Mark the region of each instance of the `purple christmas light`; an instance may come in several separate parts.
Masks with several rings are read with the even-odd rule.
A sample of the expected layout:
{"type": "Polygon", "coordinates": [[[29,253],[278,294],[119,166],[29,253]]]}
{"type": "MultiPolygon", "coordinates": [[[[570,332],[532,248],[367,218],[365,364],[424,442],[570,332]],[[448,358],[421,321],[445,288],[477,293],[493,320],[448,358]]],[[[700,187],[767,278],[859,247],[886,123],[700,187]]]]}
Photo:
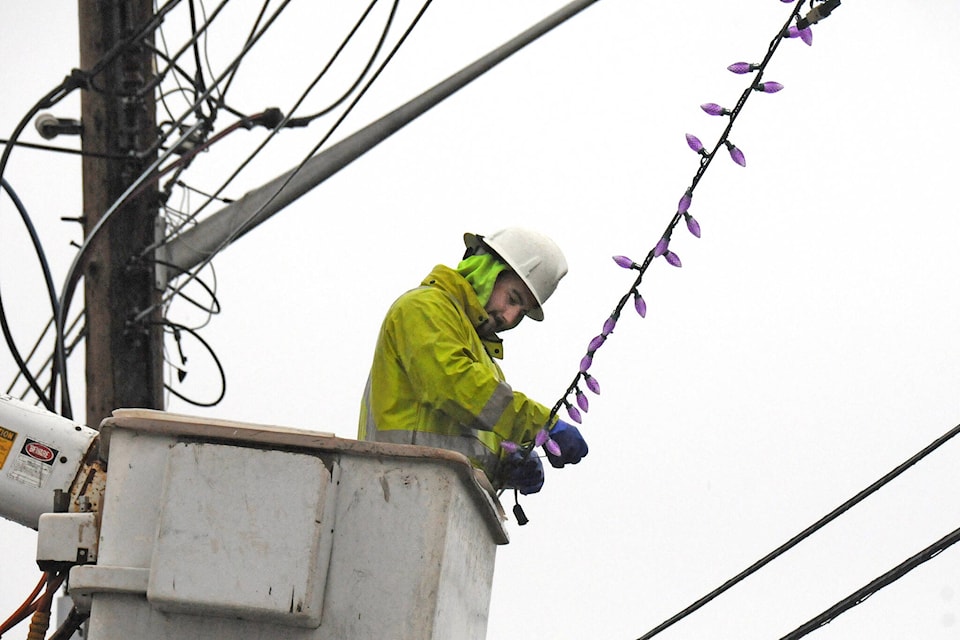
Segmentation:
{"type": "Polygon", "coordinates": [[[654,249],[654,257],[659,257],[664,254],[667,250],[669,245],[670,238],[666,236],[661,237],[654,249]]]}
{"type": "Polygon", "coordinates": [[[613,259],[617,265],[623,268],[628,269],[636,268],[637,264],[627,257],[625,256],[620,255],[616,256],[613,256],[613,259]]]}
{"type": "Polygon", "coordinates": [[[714,116],[719,116],[726,115],[730,114],[730,111],[723,107],[715,103],[706,103],[701,105],[701,109],[709,115],[714,116]]]}
{"type": "Polygon", "coordinates": [[[582,424],[582,417],[580,411],[574,406],[566,402],[566,409],[568,414],[571,419],[578,424],[582,424]]]}
{"type": "Polygon", "coordinates": [[[576,401],[581,410],[588,413],[589,407],[589,401],[586,395],[578,388],[576,390],[576,401]]]}
{"type": "Polygon", "coordinates": [[[606,336],[613,332],[617,322],[617,316],[612,315],[605,320],[602,330],[602,335],[606,336]]]}
{"type": "Polygon", "coordinates": [[[705,153],[704,147],[701,141],[697,137],[689,133],[685,135],[688,146],[694,151],[698,153],[705,153]]]}
{"type": "Polygon", "coordinates": [[[635,293],[634,300],[634,305],[637,312],[641,317],[645,317],[647,309],[645,300],[643,298],[639,293],[635,293]]]}
{"type": "Polygon", "coordinates": [[[775,93],[783,89],[783,85],[777,82],[763,82],[753,86],[754,90],[760,91],[766,93],[775,93]]]}
{"type": "Polygon", "coordinates": [[[737,62],[728,66],[727,69],[732,72],[738,74],[744,74],[749,73],[756,70],[758,66],[750,63],[744,62],[737,62]]]}
{"type": "Polygon", "coordinates": [[[727,147],[731,158],[735,163],[745,168],[746,164],[745,157],[742,151],[734,145],[728,141],[724,141],[727,147]]]}
{"type": "Polygon", "coordinates": [[[598,335],[591,340],[588,346],[588,352],[594,352],[602,346],[605,341],[606,337],[603,335],[598,335]]]}
{"type": "Polygon", "coordinates": [[[545,444],[544,447],[549,453],[555,456],[561,456],[561,450],[558,444],[552,439],[548,439],[545,444]]]}
{"type": "Polygon", "coordinates": [[[585,372],[589,369],[592,364],[592,356],[588,354],[581,359],[580,366],[580,372],[585,372]]]}
{"type": "Polygon", "coordinates": [[[667,262],[673,266],[678,267],[682,266],[680,259],[674,252],[667,250],[664,255],[667,262]]]}
{"type": "Polygon", "coordinates": [[[501,442],[501,448],[508,453],[514,453],[519,450],[519,446],[514,442],[505,440],[501,442]]]}
{"type": "Polygon", "coordinates": [[[536,434],[534,443],[536,447],[540,447],[550,440],[549,433],[546,429],[541,429],[536,434]]]}
{"type": "Polygon", "coordinates": [[[813,38],[813,31],[808,27],[801,29],[795,26],[788,27],[787,36],[789,38],[795,38],[799,37],[803,42],[809,46],[812,46],[813,38]]]}
{"type": "Polygon", "coordinates": [[[687,212],[683,214],[685,219],[686,225],[690,233],[699,239],[701,236],[701,231],[700,226],[698,222],[692,215],[687,212]]]}
{"type": "Polygon", "coordinates": [[[583,373],[584,380],[586,385],[589,390],[595,394],[600,395],[600,388],[599,383],[596,378],[588,374],[583,373]]]}
{"type": "Polygon", "coordinates": [[[692,195],[688,190],[680,200],[678,204],[678,213],[685,213],[689,208],[691,204],[692,200],[692,195]]]}

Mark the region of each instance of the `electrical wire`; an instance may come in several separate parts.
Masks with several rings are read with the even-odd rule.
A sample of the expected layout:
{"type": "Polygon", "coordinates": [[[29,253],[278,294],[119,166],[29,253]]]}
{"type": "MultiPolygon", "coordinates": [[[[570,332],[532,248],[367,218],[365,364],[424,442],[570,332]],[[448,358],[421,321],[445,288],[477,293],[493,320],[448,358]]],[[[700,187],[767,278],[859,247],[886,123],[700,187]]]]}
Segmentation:
{"type": "MultiPolygon", "coordinates": [[[[19,197],[5,178],[0,178],[0,187],[6,191],[20,214],[22,220],[28,231],[42,271],[46,288],[54,316],[58,313],[58,302],[48,261],[35,227],[27,211],[19,197]]],[[[45,395],[40,388],[38,383],[28,369],[16,345],[8,324],[2,300],[2,295],[0,295],[0,326],[9,349],[19,369],[40,400],[48,410],[54,411],[54,399],[45,395]]]]}
{"type": "Polygon", "coordinates": [[[49,618],[53,595],[66,579],[66,572],[45,572],[27,600],[5,621],[0,626],[0,637],[4,634],[30,616],[34,616],[30,626],[30,638],[36,637],[42,638],[49,623],[49,618]]]}
{"type": "Polygon", "coordinates": [[[960,540],[960,527],[931,545],[862,587],[823,612],[781,638],[781,640],[796,640],[833,621],[837,616],[862,603],[872,595],[881,589],[899,579],[915,568],[936,556],[944,550],[960,540]]]}
{"type": "MultiPolygon", "coordinates": [[[[361,72],[351,86],[338,98],[326,107],[311,115],[292,118],[285,124],[289,127],[299,127],[306,126],[315,120],[329,113],[341,104],[356,90],[375,62],[386,41],[391,26],[395,18],[399,5],[399,0],[394,0],[387,21],[381,32],[381,36],[361,72]]],[[[379,0],[372,0],[367,9],[356,23],[324,68],[307,89],[304,95],[309,92],[326,73],[362,25],[379,0]]]]}
{"type": "MultiPolygon", "coordinates": [[[[81,275],[80,266],[84,263],[86,255],[92,243],[106,225],[132,194],[138,191],[147,179],[166,158],[173,153],[172,149],[162,154],[118,197],[87,234],[83,244],[75,255],[67,273],[64,285],[61,290],[60,304],[56,314],[57,342],[57,368],[65,374],[66,360],[63,345],[63,331],[65,316],[68,312],[76,286],[81,275]]],[[[73,417],[69,399],[69,392],[65,380],[65,375],[60,375],[63,386],[61,414],[69,418],[73,417]]],[[[197,123],[188,128],[181,137],[181,141],[188,139],[201,125],[197,123]]]]}
{"type": "MultiPolygon", "coordinates": [[[[178,346],[182,364],[186,364],[187,358],[183,355],[180,332],[186,332],[196,339],[207,350],[219,372],[221,381],[221,390],[216,400],[205,402],[195,400],[177,391],[172,385],[165,383],[165,389],[171,394],[192,405],[200,407],[213,407],[220,403],[226,394],[226,374],[221,362],[212,347],[200,336],[198,332],[186,326],[165,319],[158,323],[170,330],[178,346]]],[[[178,372],[178,377],[181,383],[187,374],[186,370],[174,365],[178,372]]]]}
{"type": "Polygon", "coordinates": [[[76,606],[72,606],[67,616],[61,625],[47,640],[70,640],[83,624],[90,616],[89,612],[83,613],[78,610],[76,606]]]}
{"type": "Polygon", "coordinates": [[[684,609],[638,638],[638,640],[648,640],[700,608],[785,553],[893,480],[914,465],[960,433],[960,425],[957,425],[873,483],[774,550],[684,609]]]}
{"type": "MultiPolygon", "coordinates": [[[[288,111],[288,116],[281,116],[268,135],[238,166],[214,192],[210,198],[193,213],[192,218],[196,218],[210,203],[213,199],[217,198],[226,188],[274,138],[282,128],[287,127],[293,115],[316,85],[326,74],[355,33],[368,16],[378,0],[372,0],[372,2],[353,28],[321,70],[306,88],[288,111]]],[[[357,105],[355,101],[299,165],[298,171],[320,147],[326,142],[347,115],[357,105]]],[[[182,230],[188,219],[161,241],[145,248],[141,256],[160,247],[182,230]]],[[[390,60],[422,15],[425,6],[387,59],[390,60]]],[[[386,37],[386,31],[392,23],[397,7],[395,0],[381,40],[386,37]]],[[[362,96],[376,77],[376,75],[358,97],[362,96]]],[[[378,76],[386,63],[377,72],[378,76]]]]}
{"type": "Polygon", "coordinates": [[[1,636],[19,623],[32,613],[31,607],[35,606],[35,602],[37,597],[41,592],[47,582],[48,574],[42,574],[37,584],[33,590],[19,607],[2,623],[0,623],[0,636],[1,636]]]}
{"type": "Polygon", "coordinates": [[[34,143],[15,141],[0,139],[0,145],[11,145],[19,147],[37,150],[77,155],[84,157],[102,158],[116,160],[126,160],[128,156],[123,156],[115,154],[102,153],[85,151],[81,149],[74,149],[63,147],[34,143]]]}
{"type": "MultiPolygon", "coordinates": [[[[165,5],[157,9],[143,27],[119,42],[98,61],[90,70],[84,71],[75,69],[57,86],[38,100],[26,113],[17,124],[0,154],[0,179],[2,179],[12,151],[24,129],[32,118],[42,109],[48,109],[61,101],[74,90],[81,87],[93,89],[93,79],[132,43],[137,41],[152,31],[181,0],[171,0],[165,5]]],[[[59,375],[61,390],[61,414],[68,418],[72,418],[72,408],[70,400],[65,359],[63,355],[63,326],[59,308],[54,315],[57,322],[57,344],[54,351],[60,355],[54,358],[51,385],[51,398],[53,398],[57,378],[59,375]]],[[[73,282],[69,296],[72,297],[72,288],[77,282],[73,282]]]]}
{"type": "MultiPolygon", "coordinates": [[[[239,67],[236,67],[226,80],[223,88],[220,93],[219,102],[219,107],[224,108],[235,115],[239,116],[242,115],[225,106],[226,94],[233,82],[239,67]]],[[[257,30],[267,10],[270,0],[265,0],[263,3],[247,37],[247,42],[250,42],[257,30]]],[[[213,76],[212,68],[205,48],[205,57],[209,73],[213,76]]],[[[206,14],[204,5],[201,1],[201,10],[206,14]]]]}
{"type": "MultiPolygon", "coordinates": [[[[61,290],[60,311],[57,323],[58,333],[63,330],[62,316],[67,313],[80,277],[80,267],[84,262],[91,243],[121,206],[125,202],[146,183],[148,179],[162,162],[201,128],[202,124],[198,122],[188,127],[173,146],[162,154],[142,173],[132,183],[114,202],[88,233],[83,244],[78,251],[68,271],[64,285],[61,290]]],[[[286,0],[271,15],[262,29],[248,42],[243,47],[240,52],[215,81],[213,85],[204,92],[193,105],[195,107],[211,93],[234,67],[238,65],[291,1],[286,0]]],[[[68,398],[63,398],[62,412],[68,417],[72,417],[67,413],[72,413],[68,398]]],[[[188,111],[174,123],[174,127],[178,127],[185,122],[190,112],[188,111]]],[[[58,361],[60,368],[64,368],[63,357],[59,356],[58,361]]],[[[69,391],[65,387],[64,394],[69,391]]]]}
{"type": "MultiPolygon", "coordinates": [[[[149,95],[163,81],[175,62],[187,51],[194,50],[198,39],[205,34],[207,30],[230,0],[222,0],[211,15],[198,30],[196,26],[193,14],[193,1],[188,2],[191,13],[191,35],[178,51],[169,58],[170,65],[164,70],[160,70],[152,80],[139,89],[139,96],[149,95]]],[[[204,100],[211,95],[195,79],[190,82],[199,90],[197,96],[204,100]]],[[[201,71],[198,65],[197,73],[201,71]]]]}
{"type": "MultiPolygon", "coordinates": [[[[340,116],[331,126],[316,145],[308,152],[300,163],[289,173],[284,181],[269,198],[240,225],[198,264],[201,269],[235,239],[247,231],[250,221],[254,220],[262,209],[270,204],[326,142],[352,111],[403,45],[431,4],[432,0],[426,1],[400,38],[373,75],[340,116]]],[[[283,120],[246,160],[231,175],[214,193],[216,197],[239,173],[265,145],[291,116],[286,116],[283,120]]],[[[142,256],[170,241],[173,236],[169,236],[162,241],[150,246],[142,252],[142,256]]],[[[153,311],[149,309],[142,311],[136,318],[139,322],[153,311]]],[[[193,214],[194,218],[210,201],[193,214]]],[[[304,93],[296,104],[299,105],[304,98],[304,93]]],[[[182,286],[191,279],[188,277],[185,283],[177,286],[182,286]]],[[[177,293],[175,288],[169,295],[177,293]]]]}
{"type": "MultiPolygon", "coordinates": [[[[218,315],[221,311],[221,305],[214,290],[201,279],[197,277],[193,279],[208,293],[211,299],[211,306],[207,307],[185,294],[180,290],[176,291],[177,295],[195,307],[204,312],[209,316],[218,315]]],[[[162,260],[154,259],[152,263],[174,269],[183,273],[188,273],[174,263],[162,260]]]]}
{"type": "MultiPolygon", "coordinates": [[[[48,321],[25,360],[28,366],[39,349],[42,342],[51,328],[54,321],[52,316],[48,321]]],[[[78,342],[84,337],[85,327],[84,325],[72,340],[67,349],[67,354],[70,355],[78,342]]],[[[67,338],[71,336],[84,316],[82,312],[74,318],[67,330],[67,338]]],[[[13,390],[23,373],[19,370],[14,376],[6,391],[7,395],[14,395],[13,390]]],[[[41,372],[51,365],[53,358],[52,352],[39,367],[37,371],[41,372]]],[[[28,386],[19,397],[20,400],[25,400],[31,389],[28,384],[28,386]]],[[[51,386],[50,381],[43,387],[44,395],[48,394],[51,386]]],[[[39,373],[34,376],[39,378],[39,373]]]]}
{"type": "MultiPolygon", "coordinates": [[[[284,117],[280,122],[275,125],[265,141],[258,146],[258,147],[247,159],[221,186],[205,204],[201,206],[201,210],[222,192],[226,187],[239,173],[264,147],[283,126],[290,117],[284,117]]],[[[426,9],[430,3],[428,1],[422,8],[418,15],[384,63],[350,107],[347,113],[354,107],[359,99],[365,92],[390,60],[396,52],[422,16],[426,9]]],[[[291,113],[299,106],[316,83],[325,73],[329,68],[330,64],[342,50],[344,45],[341,45],[330,62],[324,68],[310,86],[304,91],[292,110],[291,113]]],[[[170,289],[170,293],[166,295],[160,304],[164,306],[167,305],[172,297],[178,295],[181,289],[195,276],[191,273],[186,280],[186,281],[170,289]]],[[[310,153],[303,161],[298,169],[302,167],[306,162],[332,134],[334,130],[343,120],[346,115],[346,112],[329,131],[323,139],[310,153]]],[[[135,321],[143,321],[153,310],[152,308],[140,313],[135,319],[135,321]]],[[[158,245],[154,245],[146,248],[141,254],[142,259],[150,252],[156,249],[158,245]]],[[[284,7],[280,7],[271,17],[264,29],[268,28],[278,13],[284,7]]],[[[388,25],[392,22],[397,5],[394,3],[388,25]]],[[[213,256],[211,255],[203,264],[199,265],[198,270],[210,262],[213,256]]],[[[191,218],[181,223],[180,228],[193,219],[191,218]]],[[[361,22],[368,14],[373,5],[370,5],[361,22]]],[[[357,28],[355,27],[348,37],[352,37],[357,28]]],[[[245,48],[252,46],[252,42],[248,42],[245,48]]],[[[200,211],[196,211],[192,217],[195,217],[200,211]]],[[[381,38],[381,42],[385,35],[381,38]]]]}
{"type": "MultiPolygon", "coordinates": [[[[13,133],[8,139],[15,142],[19,137],[29,121],[42,109],[49,108],[61,100],[73,90],[85,83],[85,75],[75,70],[64,81],[41,98],[32,106],[16,126],[13,133]]],[[[7,143],[0,155],[0,180],[2,180],[11,152],[15,145],[7,143]]],[[[65,365],[58,361],[54,365],[53,375],[55,379],[59,372],[63,385],[64,393],[68,393],[67,389],[65,365]]],[[[72,413],[69,403],[69,397],[62,398],[60,402],[64,403],[62,410],[66,410],[65,417],[72,418],[72,413]]]]}

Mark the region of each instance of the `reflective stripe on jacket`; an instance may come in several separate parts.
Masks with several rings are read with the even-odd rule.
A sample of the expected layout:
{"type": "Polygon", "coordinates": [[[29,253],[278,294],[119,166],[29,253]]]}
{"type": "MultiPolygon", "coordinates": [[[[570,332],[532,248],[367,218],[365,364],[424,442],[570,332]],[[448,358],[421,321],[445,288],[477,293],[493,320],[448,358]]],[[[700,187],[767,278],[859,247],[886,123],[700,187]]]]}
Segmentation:
{"type": "Polygon", "coordinates": [[[456,270],[438,264],[417,289],[404,293],[389,309],[381,328],[360,412],[358,438],[384,442],[416,444],[455,450],[463,453],[493,479],[500,454],[500,442],[505,439],[517,442],[529,441],[549,418],[549,409],[512,390],[493,358],[503,358],[502,341],[483,341],[475,329],[488,318],[472,287],[456,270]]]}

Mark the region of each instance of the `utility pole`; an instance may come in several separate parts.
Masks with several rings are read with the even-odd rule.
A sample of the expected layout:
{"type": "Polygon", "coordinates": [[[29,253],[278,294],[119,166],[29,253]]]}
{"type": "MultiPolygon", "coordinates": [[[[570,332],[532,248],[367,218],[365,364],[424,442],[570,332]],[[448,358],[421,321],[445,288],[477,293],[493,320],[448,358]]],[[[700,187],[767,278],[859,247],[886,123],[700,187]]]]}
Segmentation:
{"type": "MultiPolygon", "coordinates": [[[[118,209],[95,237],[83,268],[86,335],[86,423],[95,429],[117,407],[163,408],[162,321],[152,261],[138,259],[140,252],[154,240],[159,206],[156,181],[149,181],[118,209]],[[134,322],[134,316],[147,309],[153,310],[143,321],[134,322]]],[[[83,213],[84,232],[86,236],[133,181],[157,159],[156,104],[151,48],[153,33],[135,37],[153,18],[153,0],[78,0],[80,67],[84,72],[102,67],[81,94],[82,137],[83,213]],[[129,46],[120,46],[129,39],[129,46]]]]}

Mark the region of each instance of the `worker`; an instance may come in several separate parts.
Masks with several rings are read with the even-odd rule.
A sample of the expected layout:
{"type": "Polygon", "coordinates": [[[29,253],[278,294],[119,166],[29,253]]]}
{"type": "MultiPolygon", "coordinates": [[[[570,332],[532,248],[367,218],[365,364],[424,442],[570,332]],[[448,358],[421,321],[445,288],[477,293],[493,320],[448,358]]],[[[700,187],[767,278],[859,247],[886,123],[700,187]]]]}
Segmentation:
{"type": "Polygon", "coordinates": [[[568,269],[560,248],[550,238],[531,230],[514,227],[501,230],[487,236],[465,233],[466,254],[456,269],[438,264],[418,287],[403,294],[391,306],[382,325],[360,411],[358,439],[435,447],[458,451],[467,456],[475,467],[483,470],[496,488],[511,488],[527,494],[541,490],[545,472],[537,452],[511,451],[500,446],[504,441],[522,445],[530,443],[541,429],[548,429],[561,454],[546,453],[553,468],[578,463],[589,449],[577,427],[551,416],[551,410],[509,387],[496,360],[503,358],[503,344],[497,333],[514,328],[525,316],[538,321],[544,319],[542,307],[568,269]]]}

